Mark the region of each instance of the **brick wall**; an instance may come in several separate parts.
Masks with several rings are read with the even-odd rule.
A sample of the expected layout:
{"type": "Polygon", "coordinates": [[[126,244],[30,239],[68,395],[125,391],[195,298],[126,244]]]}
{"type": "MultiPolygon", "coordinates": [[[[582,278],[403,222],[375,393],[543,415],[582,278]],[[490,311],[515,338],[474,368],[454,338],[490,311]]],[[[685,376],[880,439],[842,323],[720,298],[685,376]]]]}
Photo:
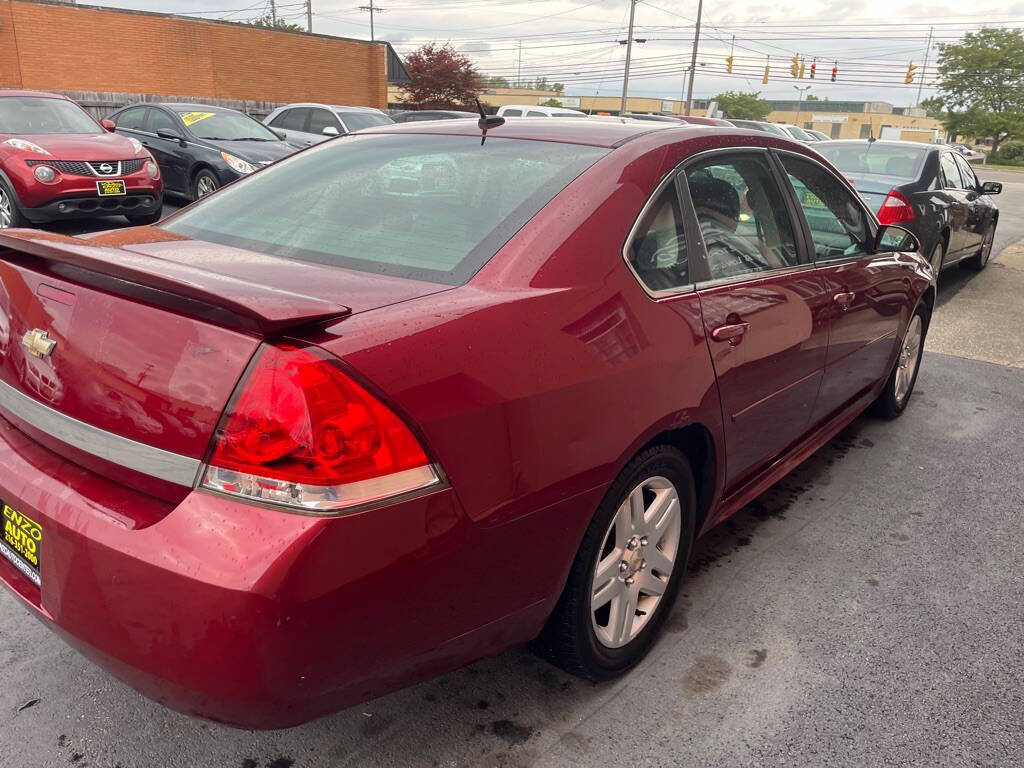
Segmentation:
{"type": "Polygon", "coordinates": [[[0,0],[0,87],[66,91],[154,93],[216,99],[279,102],[311,101],[385,108],[387,103],[386,45],[321,36],[266,30],[240,25],[139,12],[21,0],[0,0]]]}

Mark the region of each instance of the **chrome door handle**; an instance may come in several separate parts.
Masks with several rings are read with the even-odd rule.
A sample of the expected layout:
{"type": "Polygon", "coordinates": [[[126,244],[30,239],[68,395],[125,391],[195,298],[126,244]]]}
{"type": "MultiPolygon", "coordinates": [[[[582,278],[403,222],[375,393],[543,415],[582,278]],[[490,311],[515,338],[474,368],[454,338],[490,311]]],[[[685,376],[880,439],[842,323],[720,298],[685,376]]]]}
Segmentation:
{"type": "Polygon", "coordinates": [[[833,301],[844,311],[848,309],[854,301],[856,294],[853,292],[838,292],[833,297],[833,301]]]}
{"type": "Polygon", "coordinates": [[[711,336],[714,341],[720,342],[727,341],[732,346],[738,345],[749,328],[749,323],[743,322],[719,326],[712,330],[711,336]]]}

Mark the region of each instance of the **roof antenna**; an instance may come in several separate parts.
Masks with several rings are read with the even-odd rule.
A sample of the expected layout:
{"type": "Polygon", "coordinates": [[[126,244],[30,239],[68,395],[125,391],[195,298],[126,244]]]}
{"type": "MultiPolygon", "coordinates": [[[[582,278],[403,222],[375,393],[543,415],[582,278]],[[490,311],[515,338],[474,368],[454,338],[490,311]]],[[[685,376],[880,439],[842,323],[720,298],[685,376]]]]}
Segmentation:
{"type": "Polygon", "coordinates": [[[479,99],[475,99],[480,117],[478,121],[478,127],[482,130],[481,143],[482,147],[486,139],[487,131],[490,127],[496,127],[505,123],[505,118],[496,115],[492,116],[487,115],[479,99]]]}

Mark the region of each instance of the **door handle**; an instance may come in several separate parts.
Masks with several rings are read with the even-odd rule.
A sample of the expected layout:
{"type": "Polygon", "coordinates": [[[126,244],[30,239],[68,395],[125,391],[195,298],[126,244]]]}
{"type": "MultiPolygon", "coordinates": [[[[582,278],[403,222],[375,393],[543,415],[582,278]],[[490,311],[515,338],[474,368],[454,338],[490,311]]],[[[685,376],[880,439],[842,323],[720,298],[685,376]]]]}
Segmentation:
{"type": "Polygon", "coordinates": [[[841,292],[834,294],[833,300],[844,312],[850,307],[854,300],[856,295],[854,292],[841,292]]]}
{"type": "Polygon", "coordinates": [[[713,340],[719,342],[727,341],[731,347],[738,345],[749,328],[749,323],[744,322],[721,325],[713,329],[711,335],[713,340]]]}

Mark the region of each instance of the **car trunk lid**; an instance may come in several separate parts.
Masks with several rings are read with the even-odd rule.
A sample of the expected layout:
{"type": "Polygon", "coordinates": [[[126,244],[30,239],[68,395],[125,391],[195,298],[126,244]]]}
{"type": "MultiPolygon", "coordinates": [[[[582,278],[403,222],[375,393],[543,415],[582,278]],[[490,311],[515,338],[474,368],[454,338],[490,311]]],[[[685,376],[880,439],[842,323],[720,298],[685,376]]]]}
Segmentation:
{"type": "Polygon", "coordinates": [[[889,176],[878,174],[861,174],[847,178],[872,210],[877,214],[888,194],[894,188],[898,189],[907,184],[909,180],[903,177],[889,176]]]}
{"type": "MultiPolygon", "coordinates": [[[[262,339],[349,315],[353,309],[334,298],[351,294],[362,311],[418,291],[387,291],[371,279],[362,297],[356,276],[325,280],[327,268],[230,249],[177,244],[172,253],[145,252],[153,243],[137,243],[135,250],[25,229],[0,235],[0,415],[50,449],[114,480],[175,501],[193,484],[188,468],[197,470],[225,405],[262,339]]],[[[425,283],[418,292],[430,292],[425,283]]]]}

